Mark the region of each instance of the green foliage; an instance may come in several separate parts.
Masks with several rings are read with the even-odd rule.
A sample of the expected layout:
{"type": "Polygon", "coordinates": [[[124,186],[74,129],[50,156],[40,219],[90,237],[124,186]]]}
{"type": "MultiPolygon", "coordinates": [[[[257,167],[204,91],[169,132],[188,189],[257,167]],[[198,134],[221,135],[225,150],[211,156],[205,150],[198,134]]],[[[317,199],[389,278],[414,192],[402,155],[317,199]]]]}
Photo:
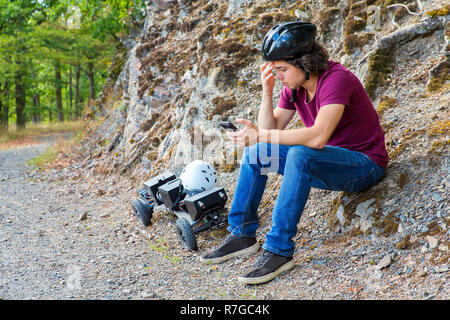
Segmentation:
{"type": "Polygon", "coordinates": [[[139,0],[0,0],[0,131],[8,127],[8,122],[18,121],[21,116],[26,121],[56,120],[58,114],[63,113],[63,118],[69,120],[80,114],[83,108],[90,99],[95,99],[108,75],[108,69],[120,38],[130,32],[130,26],[138,26],[142,25],[145,3],[139,0]],[[78,105],[75,106],[75,91],[77,91],[78,105]],[[79,81],[76,81],[77,68],[80,72],[79,81]],[[68,23],[72,20],[78,23],[68,23]]]}

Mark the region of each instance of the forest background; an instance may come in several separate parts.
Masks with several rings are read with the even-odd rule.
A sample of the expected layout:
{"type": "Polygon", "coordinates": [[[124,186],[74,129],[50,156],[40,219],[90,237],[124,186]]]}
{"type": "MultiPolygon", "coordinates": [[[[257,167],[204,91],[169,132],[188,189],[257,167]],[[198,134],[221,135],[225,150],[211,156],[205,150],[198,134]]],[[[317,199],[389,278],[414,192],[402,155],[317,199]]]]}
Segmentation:
{"type": "Polygon", "coordinates": [[[108,75],[114,53],[119,50],[126,51],[120,41],[121,37],[137,31],[130,29],[140,25],[143,20],[145,12],[144,1],[134,0],[12,0],[0,0],[0,135],[4,134],[15,127],[20,132],[30,123],[45,123],[70,121],[79,119],[97,97],[108,75]]]}

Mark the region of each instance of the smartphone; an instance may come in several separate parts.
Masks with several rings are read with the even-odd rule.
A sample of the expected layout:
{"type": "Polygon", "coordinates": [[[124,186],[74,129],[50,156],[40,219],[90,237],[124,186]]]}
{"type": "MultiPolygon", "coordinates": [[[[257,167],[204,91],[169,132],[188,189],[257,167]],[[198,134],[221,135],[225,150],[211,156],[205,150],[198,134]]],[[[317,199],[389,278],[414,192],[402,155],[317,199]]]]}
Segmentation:
{"type": "Polygon", "coordinates": [[[236,131],[237,129],[237,127],[232,123],[228,121],[221,121],[219,122],[219,126],[220,126],[225,129],[231,131],[236,131]]]}

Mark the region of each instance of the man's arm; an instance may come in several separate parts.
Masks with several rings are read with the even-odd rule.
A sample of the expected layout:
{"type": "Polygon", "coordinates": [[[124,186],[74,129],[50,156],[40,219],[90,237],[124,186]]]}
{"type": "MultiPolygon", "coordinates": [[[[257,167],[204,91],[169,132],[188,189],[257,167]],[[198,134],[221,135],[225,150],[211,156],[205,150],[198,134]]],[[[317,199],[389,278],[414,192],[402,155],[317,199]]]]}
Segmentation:
{"type": "Polygon", "coordinates": [[[263,63],[260,67],[262,87],[263,87],[261,103],[258,115],[258,127],[262,129],[284,129],[290,121],[295,114],[295,110],[290,110],[277,107],[273,110],[273,89],[275,80],[272,72],[273,70],[273,63],[263,63]]]}
{"type": "Polygon", "coordinates": [[[315,123],[312,127],[286,130],[278,129],[268,129],[268,130],[259,128],[258,141],[286,145],[302,145],[316,149],[322,149],[327,144],[329,139],[334,131],[342,116],[345,106],[342,104],[332,104],[321,107],[315,121],[315,123]]]}
{"type": "Polygon", "coordinates": [[[273,129],[277,128],[276,123],[276,119],[274,118],[273,107],[273,101],[272,92],[264,92],[263,90],[262,97],[260,107],[258,114],[258,127],[266,129],[273,129]]]}
{"type": "Polygon", "coordinates": [[[273,129],[283,130],[289,123],[295,114],[296,110],[282,109],[284,108],[276,107],[274,110],[272,107],[268,108],[264,108],[262,103],[258,116],[258,127],[264,129],[268,130],[273,129]]]}
{"type": "Polygon", "coordinates": [[[284,130],[286,127],[294,116],[296,112],[296,110],[292,110],[280,108],[281,107],[276,107],[273,112],[274,117],[276,121],[276,128],[273,129],[284,130]]]}

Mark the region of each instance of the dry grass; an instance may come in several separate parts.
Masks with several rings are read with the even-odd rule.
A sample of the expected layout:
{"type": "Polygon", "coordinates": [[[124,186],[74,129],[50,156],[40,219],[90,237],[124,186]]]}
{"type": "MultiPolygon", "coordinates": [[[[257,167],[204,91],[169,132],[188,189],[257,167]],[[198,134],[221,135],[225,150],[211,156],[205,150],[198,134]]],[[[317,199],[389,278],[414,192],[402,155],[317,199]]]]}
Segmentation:
{"type": "Polygon", "coordinates": [[[82,130],[83,126],[82,121],[69,121],[71,122],[52,123],[28,124],[25,129],[20,131],[16,130],[15,126],[9,128],[7,132],[0,135],[0,150],[4,150],[39,143],[40,138],[53,134],[62,133],[78,132],[82,130]]]}
{"type": "Polygon", "coordinates": [[[26,163],[33,166],[37,169],[41,171],[56,169],[56,170],[60,170],[67,167],[74,162],[69,156],[71,148],[74,144],[79,143],[80,135],[76,135],[69,139],[60,138],[51,146],[47,150],[35,157],[31,159],[26,163]]]}

